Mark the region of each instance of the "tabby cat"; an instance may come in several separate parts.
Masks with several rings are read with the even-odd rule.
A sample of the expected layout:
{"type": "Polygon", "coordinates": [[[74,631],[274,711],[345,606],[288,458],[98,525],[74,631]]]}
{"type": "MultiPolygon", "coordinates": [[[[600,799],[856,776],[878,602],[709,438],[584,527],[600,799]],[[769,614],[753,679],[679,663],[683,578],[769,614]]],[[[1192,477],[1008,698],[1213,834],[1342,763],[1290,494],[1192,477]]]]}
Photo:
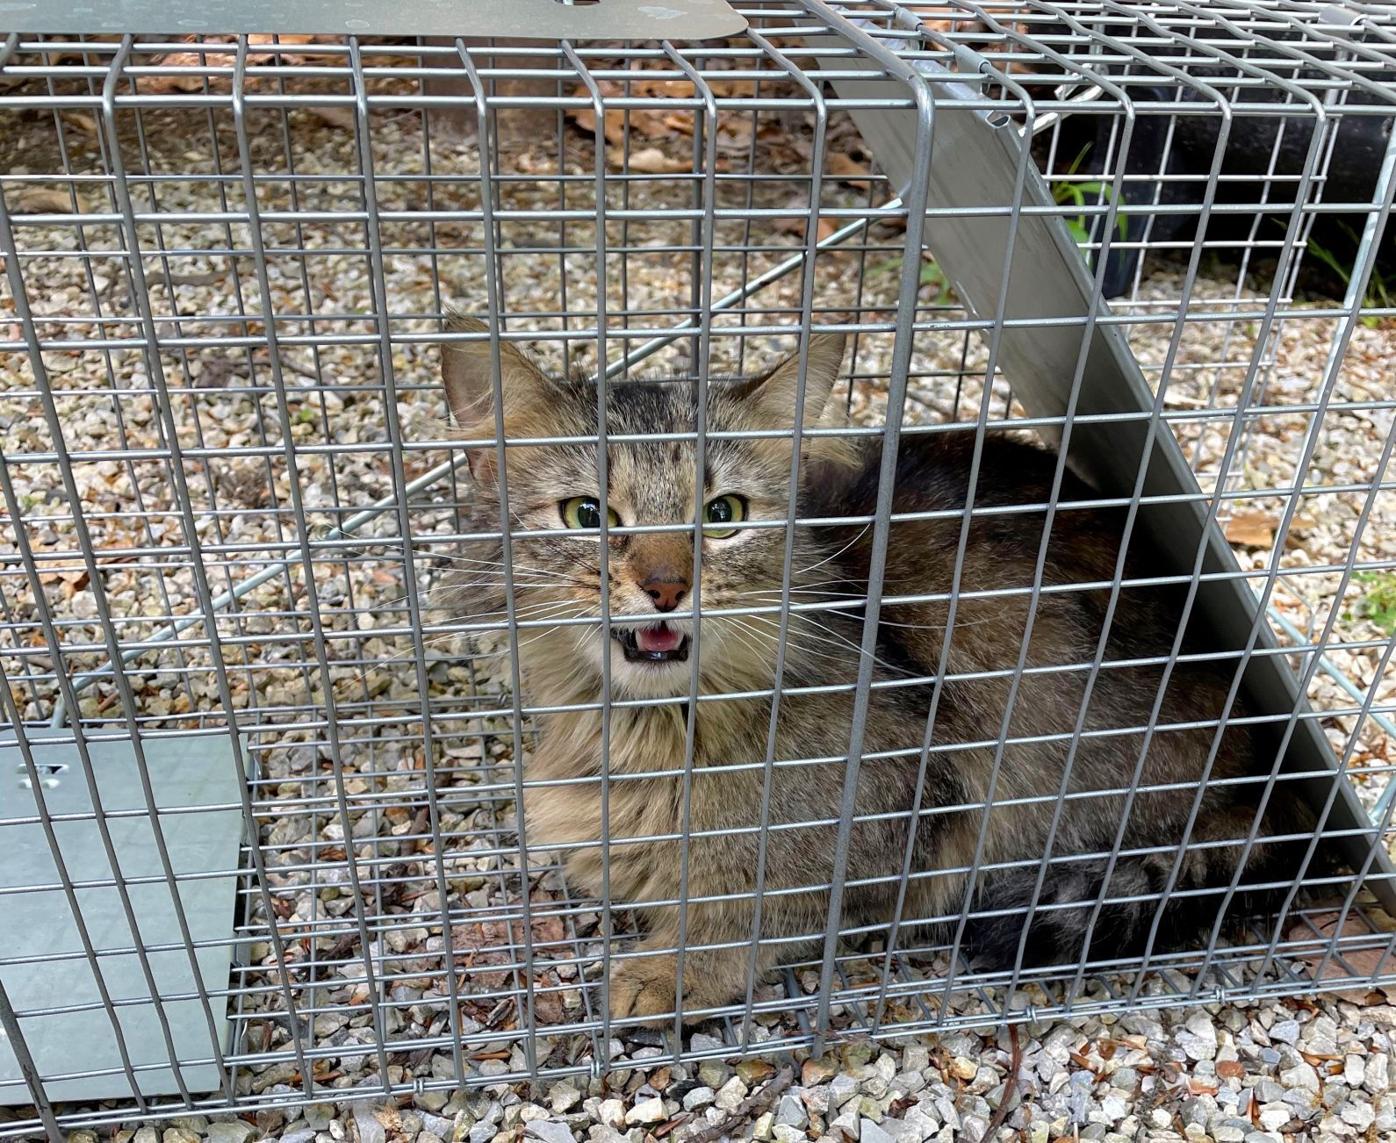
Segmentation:
{"type": "MultiPolygon", "coordinates": [[[[695,381],[608,382],[605,397],[607,482],[608,527],[672,526],[608,537],[609,635],[602,630],[599,458],[594,442],[509,446],[502,474],[495,445],[471,447],[472,532],[499,532],[502,488],[512,531],[509,553],[521,630],[517,646],[526,704],[543,708],[540,742],[525,764],[524,826],[532,848],[564,853],[572,888],[634,906],[645,936],[636,953],[613,958],[609,989],[612,1016],[654,1018],[681,1007],[690,1019],[746,994],[761,866],[759,972],[800,952],[826,931],[874,531],[863,524],[796,525],[781,700],[771,728],[799,370],[795,356],[753,379],[709,380],[701,473],[694,434],[699,396],[695,381]],[[687,902],[681,998],[675,990],[681,899],[687,902]],[[610,667],[609,751],[602,753],[603,668],[610,667]],[[700,591],[694,594],[694,519],[702,503],[700,591]],[[694,659],[698,692],[691,745],[685,736],[694,659]],[[604,832],[602,768],[609,774],[604,832]],[[764,766],[773,729],[775,766],[764,766]],[[786,429],[787,435],[721,435],[786,429]]],[[[1258,785],[1214,783],[1256,771],[1256,751],[1245,728],[1229,728],[1213,743],[1230,676],[1209,665],[1177,664],[1151,719],[1164,668],[1136,661],[1166,654],[1177,631],[1178,601],[1157,587],[1121,591],[1098,672],[1092,673],[1125,520],[1121,511],[1071,506],[1094,492],[1068,473],[1046,550],[1042,592],[1028,610],[1045,517],[1047,502],[1057,460],[1050,451],[992,433],[984,442],[948,655],[940,666],[973,451],[972,432],[904,433],[897,455],[893,513],[927,514],[892,524],[847,863],[841,926],[881,926],[892,920],[909,840],[912,872],[902,915],[949,932],[969,907],[963,945],[984,965],[1039,964],[1075,962],[1094,912],[1091,956],[1123,955],[1143,945],[1186,840],[1158,938],[1216,920],[1221,894],[1187,892],[1229,883],[1258,804],[1258,785]],[[1187,825],[1211,754],[1210,777],[1190,832],[1187,825]]],[[[513,342],[499,342],[503,425],[508,438],[596,437],[599,396],[594,382],[547,377],[513,342]]],[[[796,506],[800,519],[870,517],[879,485],[880,439],[804,435],[796,506]]],[[[450,408],[467,441],[496,436],[489,329],[475,318],[453,317],[450,331],[482,335],[443,346],[443,380],[450,408]]],[[[504,620],[503,544],[473,544],[440,602],[464,621],[504,620]]],[[[840,334],[809,338],[802,413],[805,429],[835,427],[830,398],[845,351],[840,334]]],[[[1254,846],[1243,884],[1263,876],[1280,846],[1254,846]]],[[[1134,535],[1125,575],[1138,576],[1150,557],[1134,535]]],[[[1277,789],[1267,829],[1288,812],[1277,789]]]]}

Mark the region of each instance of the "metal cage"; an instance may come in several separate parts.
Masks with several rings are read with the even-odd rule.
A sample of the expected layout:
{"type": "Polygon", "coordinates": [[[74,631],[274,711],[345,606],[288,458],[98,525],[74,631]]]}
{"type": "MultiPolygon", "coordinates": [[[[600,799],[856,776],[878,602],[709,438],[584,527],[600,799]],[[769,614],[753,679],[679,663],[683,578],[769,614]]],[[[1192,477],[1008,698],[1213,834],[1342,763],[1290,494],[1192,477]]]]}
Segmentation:
{"type": "MultiPolygon", "coordinates": [[[[0,882],[0,913],[17,940],[0,950],[0,1137],[186,1113],[435,1091],[621,1067],[641,1048],[651,1062],[817,1048],[831,1040],[1396,982],[1390,899],[1396,578],[1390,213],[1396,114],[1396,24],[1383,6],[1279,0],[946,4],[780,0],[703,7],[720,38],[586,25],[602,4],[566,11],[575,39],[495,13],[465,35],[431,4],[393,29],[316,10],[308,26],[245,27],[239,14],[141,13],[153,26],[101,27],[90,12],[0,13],[0,131],[1,721],[0,853],[27,853],[0,882]],[[519,831],[538,714],[519,685],[519,647],[546,618],[467,622],[432,609],[430,592],[482,537],[462,530],[473,487],[438,382],[442,344],[525,345],[553,370],[590,376],[749,374],[823,330],[850,335],[839,387],[848,440],[975,439],[1002,428],[1056,444],[1062,461],[1173,553],[1149,582],[1174,583],[1226,645],[1195,657],[1223,662],[1272,748],[1250,798],[1305,781],[1318,828],[1274,915],[1239,933],[1204,932],[1190,948],[1122,958],[1100,943],[1074,964],[978,971],[963,955],[960,926],[844,925],[840,911],[868,696],[876,687],[872,634],[859,645],[843,802],[827,807],[837,851],[816,942],[693,1029],[612,1020],[603,999],[607,969],[633,953],[630,901],[581,897],[562,875],[562,853],[519,831]],[[452,309],[486,317],[489,337],[444,331],[452,309]],[[1341,848],[1346,873],[1309,864],[1322,837],[1341,848]]],[[[735,613],[790,619],[851,604],[786,595],[735,613]]],[[[852,519],[885,548],[892,509],[889,460],[875,511],[852,519]]],[[[888,589],[877,570],[856,609],[870,634],[888,589]]],[[[1100,671],[1105,644],[1091,663],[1017,664],[1015,671],[1100,671]]],[[[502,459],[516,440],[474,441],[502,459]]],[[[799,763],[768,751],[756,771],[799,763]]],[[[1008,718],[983,735],[1003,751],[1008,718]]],[[[1042,559],[1023,596],[1045,590],[1042,559]]]]}

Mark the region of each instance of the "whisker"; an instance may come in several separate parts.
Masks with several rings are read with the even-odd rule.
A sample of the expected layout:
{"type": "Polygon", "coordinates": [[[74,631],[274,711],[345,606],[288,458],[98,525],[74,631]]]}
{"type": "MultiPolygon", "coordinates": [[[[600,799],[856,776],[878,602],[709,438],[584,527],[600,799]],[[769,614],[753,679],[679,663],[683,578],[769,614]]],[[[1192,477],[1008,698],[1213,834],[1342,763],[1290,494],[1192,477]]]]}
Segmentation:
{"type": "Polygon", "coordinates": [[[825,558],[798,570],[792,575],[801,575],[831,561],[844,553],[860,539],[867,531],[871,524],[865,524],[845,545],[825,558]]]}
{"type": "MultiPolygon", "coordinates": [[[[862,651],[860,646],[827,626],[810,621],[803,613],[792,612],[790,618],[808,623],[832,638],[828,638],[803,630],[797,633],[807,639],[814,639],[832,646],[840,646],[861,655],[862,651]]],[[[908,677],[920,677],[931,672],[912,672],[873,655],[873,660],[888,670],[893,671],[908,677]]],[[[748,618],[760,621],[771,622],[771,617],[763,616],[752,616],[748,618]]]]}

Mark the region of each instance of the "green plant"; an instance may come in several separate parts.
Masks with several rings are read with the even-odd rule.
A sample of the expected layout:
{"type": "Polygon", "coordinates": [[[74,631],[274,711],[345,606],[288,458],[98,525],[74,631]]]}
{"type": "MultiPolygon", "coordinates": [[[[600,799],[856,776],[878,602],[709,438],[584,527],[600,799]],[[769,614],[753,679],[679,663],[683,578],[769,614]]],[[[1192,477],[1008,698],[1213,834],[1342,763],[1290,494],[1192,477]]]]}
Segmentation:
{"type": "Polygon", "coordinates": [[[1357,572],[1353,577],[1354,581],[1363,586],[1363,592],[1349,613],[1349,617],[1365,618],[1389,634],[1396,635],[1396,572],[1357,572]]]}
{"type": "Polygon", "coordinates": [[[954,292],[940,265],[933,259],[928,256],[923,259],[919,274],[919,282],[922,287],[930,287],[935,291],[932,301],[936,303],[954,301],[954,292]]]}
{"type": "MultiPolygon", "coordinates": [[[[933,289],[932,303],[948,303],[954,300],[954,290],[939,264],[929,254],[923,253],[921,266],[918,275],[919,285],[924,288],[929,287],[933,289]]],[[[899,258],[891,258],[873,265],[869,272],[874,275],[883,275],[896,273],[900,271],[903,261],[899,258]]]]}
{"type": "MultiPolygon", "coordinates": [[[[1105,203],[1118,204],[1115,186],[1102,180],[1073,181],[1093,144],[1088,142],[1077,155],[1064,173],[1063,180],[1053,181],[1051,190],[1054,201],[1059,206],[1073,205],[1084,210],[1091,198],[1096,206],[1105,203]]],[[[1077,245],[1084,245],[1090,241],[1090,234],[1085,215],[1063,218],[1063,220],[1077,245]]],[[[1128,238],[1128,218],[1122,214],[1116,214],[1116,227],[1121,239],[1128,238]]]]}
{"type": "MultiPolygon", "coordinates": [[[[1374,266],[1368,281],[1362,304],[1363,309],[1380,308],[1391,308],[1396,305],[1396,286],[1389,282],[1379,267],[1374,266]]],[[[1306,244],[1306,252],[1322,263],[1340,279],[1346,288],[1352,285],[1353,265],[1345,263],[1333,252],[1311,237],[1306,244]]],[[[1352,242],[1355,251],[1359,246],[1361,240],[1347,223],[1339,223],[1338,227],[1352,242]]],[[[1365,314],[1358,319],[1368,328],[1376,328],[1382,324],[1383,319],[1375,315],[1365,314]]]]}

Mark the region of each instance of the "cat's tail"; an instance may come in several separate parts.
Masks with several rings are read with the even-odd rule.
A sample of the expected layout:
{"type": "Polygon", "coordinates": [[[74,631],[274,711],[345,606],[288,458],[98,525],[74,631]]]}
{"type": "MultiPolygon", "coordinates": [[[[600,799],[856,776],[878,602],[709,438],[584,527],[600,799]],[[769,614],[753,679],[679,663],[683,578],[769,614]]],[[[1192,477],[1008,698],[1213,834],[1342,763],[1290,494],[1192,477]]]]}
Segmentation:
{"type": "Polygon", "coordinates": [[[1273,920],[1307,847],[1307,840],[1267,840],[1277,833],[1269,819],[1251,849],[1235,892],[1228,895],[1255,812],[1239,808],[1223,813],[1195,833],[1180,859],[1176,846],[1163,852],[1118,857],[1113,864],[1106,858],[1069,859],[1050,865],[1033,905],[1039,870],[1030,868],[996,872],[983,877],[963,943],[972,964],[985,971],[1011,969],[1016,962],[1025,927],[1022,961],[1023,967],[1076,966],[1084,957],[1093,962],[1139,957],[1150,947],[1156,952],[1199,945],[1215,927],[1221,937],[1234,938],[1247,922],[1273,920]]]}

